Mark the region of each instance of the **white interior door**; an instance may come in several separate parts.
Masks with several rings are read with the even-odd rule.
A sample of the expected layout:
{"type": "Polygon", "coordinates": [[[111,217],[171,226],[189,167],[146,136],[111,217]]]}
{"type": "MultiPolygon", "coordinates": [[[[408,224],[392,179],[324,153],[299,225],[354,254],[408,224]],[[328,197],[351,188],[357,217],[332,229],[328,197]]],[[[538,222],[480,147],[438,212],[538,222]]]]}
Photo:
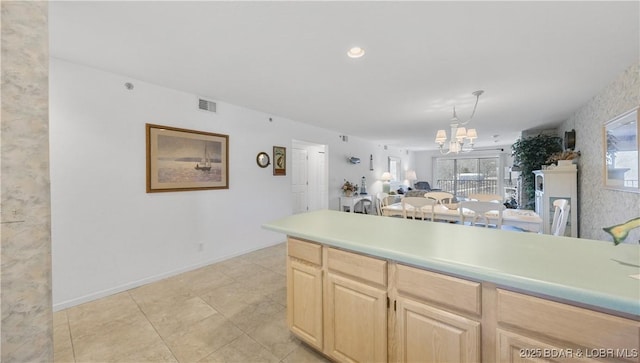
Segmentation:
{"type": "Polygon", "coordinates": [[[308,188],[309,193],[308,197],[309,203],[309,211],[323,209],[327,209],[328,205],[326,169],[326,159],[324,149],[321,150],[316,148],[313,148],[308,151],[308,156],[309,190],[308,188]]]}
{"type": "Polygon", "coordinates": [[[292,144],[292,191],[293,213],[299,213],[328,208],[328,178],[326,146],[299,141],[294,140],[292,144]]]}
{"type": "Polygon", "coordinates": [[[301,149],[293,147],[292,152],[292,194],[293,212],[294,214],[306,212],[309,206],[308,199],[308,170],[307,166],[308,162],[308,153],[306,149],[301,149]]]}

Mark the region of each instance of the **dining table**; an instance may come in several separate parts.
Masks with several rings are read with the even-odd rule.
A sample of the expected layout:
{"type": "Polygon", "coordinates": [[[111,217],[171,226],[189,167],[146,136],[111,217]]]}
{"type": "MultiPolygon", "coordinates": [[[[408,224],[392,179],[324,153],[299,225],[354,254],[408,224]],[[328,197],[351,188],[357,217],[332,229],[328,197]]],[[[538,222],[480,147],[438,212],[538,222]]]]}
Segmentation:
{"type": "MultiPolygon", "coordinates": [[[[502,224],[516,227],[530,232],[541,233],[543,229],[543,220],[538,214],[531,210],[519,209],[506,209],[502,211],[502,224]]],[[[434,219],[439,221],[456,222],[460,222],[460,211],[457,205],[439,204],[433,205],[434,219]]],[[[402,203],[394,203],[381,208],[382,216],[403,216],[403,208],[402,203]]],[[[485,214],[489,221],[497,221],[497,211],[493,212],[489,212],[485,214]]],[[[474,213],[472,211],[464,209],[463,212],[466,217],[472,217],[474,213]]],[[[413,206],[407,205],[407,212],[413,214],[413,206]]],[[[430,214],[430,206],[424,206],[425,212],[430,214]]]]}

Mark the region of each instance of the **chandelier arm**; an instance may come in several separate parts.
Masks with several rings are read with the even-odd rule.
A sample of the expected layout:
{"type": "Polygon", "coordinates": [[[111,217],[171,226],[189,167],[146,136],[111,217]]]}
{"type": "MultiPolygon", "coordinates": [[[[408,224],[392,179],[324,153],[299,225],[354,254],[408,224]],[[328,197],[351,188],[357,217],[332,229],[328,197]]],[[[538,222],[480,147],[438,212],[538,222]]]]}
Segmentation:
{"type": "Polygon", "coordinates": [[[449,147],[445,153],[444,147],[444,143],[439,145],[439,151],[441,155],[447,155],[451,153],[451,149],[449,147]]]}
{"type": "MultiPolygon", "coordinates": [[[[471,115],[467,121],[463,122],[459,122],[460,125],[463,126],[467,125],[473,118],[475,114],[479,100],[479,98],[482,93],[483,92],[474,92],[474,93],[476,96],[476,101],[471,115]]],[[[454,116],[455,114],[455,105],[454,107],[454,116]]]]}

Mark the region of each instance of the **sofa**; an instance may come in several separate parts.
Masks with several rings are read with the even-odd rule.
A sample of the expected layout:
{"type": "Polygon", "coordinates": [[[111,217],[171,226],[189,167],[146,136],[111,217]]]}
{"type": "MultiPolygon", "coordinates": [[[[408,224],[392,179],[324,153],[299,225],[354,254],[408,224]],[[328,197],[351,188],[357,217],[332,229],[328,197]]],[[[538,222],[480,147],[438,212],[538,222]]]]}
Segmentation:
{"type": "Polygon", "coordinates": [[[435,191],[441,191],[441,189],[433,189],[428,182],[424,181],[419,181],[414,184],[415,188],[404,193],[405,197],[424,197],[424,194],[428,192],[435,191]]]}
{"type": "Polygon", "coordinates": [[[430,186],[429,182],[425,181],[417,181],[419,182],[415,182],[414,186],[416,190],[424,190],[425,192],[436,191],[441,191],[441,189],[435,189],[430,186]]]}

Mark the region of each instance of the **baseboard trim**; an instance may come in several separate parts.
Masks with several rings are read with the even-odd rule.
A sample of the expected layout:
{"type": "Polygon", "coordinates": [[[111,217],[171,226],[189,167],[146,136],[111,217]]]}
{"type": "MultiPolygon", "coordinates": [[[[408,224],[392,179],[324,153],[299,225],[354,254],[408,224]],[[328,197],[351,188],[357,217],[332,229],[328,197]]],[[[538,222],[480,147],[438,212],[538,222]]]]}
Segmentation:
{"type": "Polygon", "coordinates": [[[149,277],[92,293],[76,298],[53,304],[52,308],[54,313],[55,312],[112,295],[135,288],[183,273],[190,271],[216,263],[224,261],[235,257],[283,243],[283,241],[277,242],[242,251],[232,254],[204,261],[160,274],[149,277]]]}

